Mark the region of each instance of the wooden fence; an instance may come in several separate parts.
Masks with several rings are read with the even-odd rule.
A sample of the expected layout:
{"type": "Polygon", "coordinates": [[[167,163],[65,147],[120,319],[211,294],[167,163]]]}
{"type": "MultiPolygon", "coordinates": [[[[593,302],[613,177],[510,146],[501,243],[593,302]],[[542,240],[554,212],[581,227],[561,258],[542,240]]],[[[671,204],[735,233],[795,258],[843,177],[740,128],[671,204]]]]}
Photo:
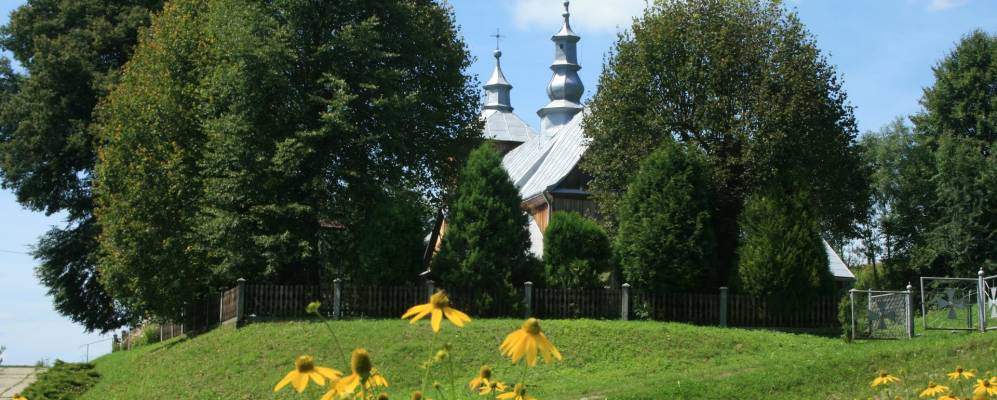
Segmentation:
{"type": "MultiPolygon", "coordinates": [[[[632,289],[626,284],[619,288],[574,289],[554,288],[535,288],[528,282],[512,293],[493,293],[477,288],[445,288],[453,306],[475,317],[514,317],[534,316],[545,319],[640,319],[709,325],[782,329],[833,329],[838,327],[838,297],[822,297],[803,305],[792,301],[768,299],[738,294],[729,294],[725,287],[714,293],[664,293],[632,289]]],[[[412,305],[425,303],[436,288],[431,280],[425,284],[402,286],[369,286],[348,284],[336,280],[332,286],[247,284],[241,279],[238,285],[192,305],[182,323],[164,322],[162,338],[166,339],[191,331],[203,331],[224,323],[232,323],[238,326],[253,320],[302,318],[307,316],[305,308],[312,301],[322,301],[322,314],[333,319],[397,319],[412,305]]],[[[121,341],[124,347],[128,347],[129,337],[121,341]]]]}

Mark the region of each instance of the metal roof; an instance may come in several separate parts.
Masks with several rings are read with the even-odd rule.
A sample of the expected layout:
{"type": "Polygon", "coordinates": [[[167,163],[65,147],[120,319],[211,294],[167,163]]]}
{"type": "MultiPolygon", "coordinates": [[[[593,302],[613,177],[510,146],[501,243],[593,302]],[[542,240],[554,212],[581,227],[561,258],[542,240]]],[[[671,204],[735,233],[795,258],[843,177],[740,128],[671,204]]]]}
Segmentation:
{"type": "Polygon", "coordinates": [[[523,121],[519,116],[512,112],[492,109],[482,111],[481,117],[485,122],[484,130],[482,134],[485,139],[500,141],[515,142],[523,143],[538,136],[535,130],[523,121]]]}
{"type": "Polygon", "coordinates": [[[519,190],[521,196],[524,200],[538,195],[556,185],[574,169],[587,147],[581,123],[585,112],[580,112],[573,117],[571,121],[551,136],[543,135],[538,135],[509,152],[503,159],[503,165],[519,190]]]}
{"type": "Polygon", "coordinates": [[[840,257],[826,241],[822,239],[822,240],[829,263],[829,269],[836,280],[854,280],[855,276],[854,275],[840,257]]]}

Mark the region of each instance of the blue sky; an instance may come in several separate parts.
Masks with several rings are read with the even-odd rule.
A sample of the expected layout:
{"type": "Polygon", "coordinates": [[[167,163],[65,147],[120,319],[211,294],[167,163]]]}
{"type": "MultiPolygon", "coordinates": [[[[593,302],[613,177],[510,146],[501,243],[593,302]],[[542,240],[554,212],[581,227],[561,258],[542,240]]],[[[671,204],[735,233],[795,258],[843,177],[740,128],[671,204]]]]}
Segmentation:
{"type": "MultiPolygon", "coordinates": [[[[993,33],[997,31],[997,1],[987,0],[791,0],[784,3],[796,11],[843,78],[845,90],[854,106],[860,130],[875,130],[894,118],[916,113],[922,88],[933,83],[931,67],[950,50],[963,34],[977,28],[993,33]]],[[[101,339],[55,313],[43,287],[39,286],[33,274],[34,260],[25,253],[40,234],[61,221],[59,216],[49,217],[21,209],[9,191],[0,191],[0,344],[8,347],[5,364],[33,363],[41,358],[79,360],[82,355],[81,344],[101,339]]],[[[560,27],[561,0],[453,0],[453,5],[458,23],[473,55],[477,58],[470,71],[484,81],[493,69],[494,30],[501,29],[504,73],[513,85],[512,104],[519,115],[534,126],[539,124],[535,111],[547,103],[545,88],[551,73],[548,68],[553,56],[553,46],[548,38],[560,27]]],[[[572,4],[572,27],[582,38],[579,47],[580,75],[586,87],[586,98],[595,92],[604,56],[612,46],[619,29],[628,27],[632,17],[641,14],[645,0],[574,0],[572,4]]],[[[24,2],[17,0],[0,1],[0,23],[5,24],[10,11],[24,2]]],[[[91,350],[91,354],[109,351],[106,342],[91,350]]]]}

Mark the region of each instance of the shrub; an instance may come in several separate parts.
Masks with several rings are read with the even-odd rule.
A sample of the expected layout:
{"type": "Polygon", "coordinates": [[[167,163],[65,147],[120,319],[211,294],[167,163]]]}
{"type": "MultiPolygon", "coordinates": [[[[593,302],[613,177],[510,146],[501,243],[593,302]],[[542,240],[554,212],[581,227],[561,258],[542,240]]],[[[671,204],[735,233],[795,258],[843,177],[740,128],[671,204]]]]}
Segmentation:
{"type": "Polygon", "coordinates": [[[573,212],[554,212],[544,235],[544,259],[547,284],[551,286],[574,288],[588,288],[600,286],[600,274],[612,271],[612,250],[609,239],[605,232],[595,221],[573,212]]]}
{"type": "Polygon", "coordinates": [[[819,295],[829,295],[834,293],[833,278],[829,270],[827,256],[820,237],[818,225],[808,208],[809,204],[804,193],[787,193],[771,190],[768,194],[751,196],[745,207],[740,224],[744,238],[739,250],[739,266],[737,276],[740,289],[752,295],[774,297],[793,301],[785,304],[805,305],[819,295]]]}
{"type": "Polygon", "coordinates": [[[94,364],[88,363],[67,363],[57,359],[52,368],[38,375],[38,380],[27,387],[21,394],[25,397],[32,400],[70,400],[78,398],[98,381],[100,375],[94,369],[94,364]]]}
{"type": "Polygon", "coordinates": [[[473,308],[488,316],[500,305],[518,303],[514,288],[528,280],[534,280],[536,260],[529,253],[530,240],[527,228],[528,217],[521,207],[519,193],[501,164],[501,158],[492,145],[486,143],[473,151],[460,175],[448,220],[448,229],[444,237],[440,251],[433,261],[432,270],[444,287],[474,287],[477,292],[473,308]]]}
{"type": "Polygon", "coordinates": [[[715,253],[716,244],[711,220],[709,197],[709,180],[702,154],[696,149],[673,142],[664,142],[661,147],[644,160],[638,173],[631,183],[619,211],[619,230],[615,243],[625,279],[636,286],[665,291],[695,291],[711,288],[717,265],[715,253]]]}

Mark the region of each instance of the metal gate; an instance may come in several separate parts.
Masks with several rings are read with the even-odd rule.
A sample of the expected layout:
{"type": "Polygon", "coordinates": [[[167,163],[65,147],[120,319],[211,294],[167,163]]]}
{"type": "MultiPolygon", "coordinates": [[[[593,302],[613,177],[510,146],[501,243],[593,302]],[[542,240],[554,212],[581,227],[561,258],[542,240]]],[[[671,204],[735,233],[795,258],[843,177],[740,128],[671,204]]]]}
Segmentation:
{"type": "Polygon", "coordinates": [[[997,330],[997,275],[986,277],[982,277],[983,272],[981,268],[979,275],[981,276],[980,283],[982,296],[981,317],[983,330],[997,330]]]}
{"type": "Polygon", "coordinates": [[[908,285],[908,290],[904,291],[851,290],[849,294],[851,309],[851,339],[900,339],[913,337],[912,294],[908,285]]]}
{"type": "Polygon", "coordinates": [[[997,296],[997,276],[985,277],[981,268],[976,278],[921,277],[921,302],[923,326],[925,330],[977,330],[982,331],[997,329],[997,326],[988,327],[988,320],[997,322],[997,304],[995,300],[997,296]]]}

